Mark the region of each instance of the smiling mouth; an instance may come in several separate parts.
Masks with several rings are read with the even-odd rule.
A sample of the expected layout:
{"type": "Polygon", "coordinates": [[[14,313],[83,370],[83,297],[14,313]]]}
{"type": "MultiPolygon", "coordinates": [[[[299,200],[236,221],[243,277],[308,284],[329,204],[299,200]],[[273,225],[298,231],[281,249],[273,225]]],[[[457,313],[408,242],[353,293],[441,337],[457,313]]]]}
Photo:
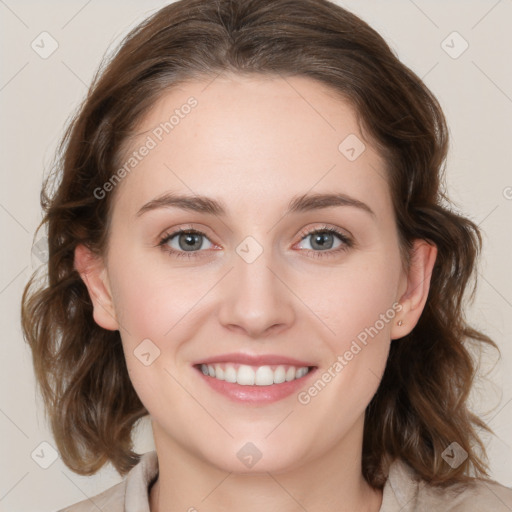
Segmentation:
{"type": "Polygon", "coordinates": [[[194,366],[205,375],[221,381],[238,384],[244,386],[269,386],[275,384],[280,384],[303,378],[315,368],[314,366],[305,366],[301,367],[289,365],[267,365],[255,366],[233,363],[217,363],[213,364],[199,364],[194,366]]]}

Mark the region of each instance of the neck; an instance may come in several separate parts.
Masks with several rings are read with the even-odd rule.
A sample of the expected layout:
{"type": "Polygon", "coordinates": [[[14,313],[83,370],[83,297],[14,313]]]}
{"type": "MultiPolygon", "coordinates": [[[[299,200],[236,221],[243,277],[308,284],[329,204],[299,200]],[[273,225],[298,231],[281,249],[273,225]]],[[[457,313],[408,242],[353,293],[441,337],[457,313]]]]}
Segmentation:
{"type": "Polygon", "coordinates": [[[325,512],[351,512],[355,510],[363,512],[379,512],[382,501],[382,491],[372,488],[363,478],[361,470],[361,443],[355,443],[349,434],[338,446],[319,457],[285,472],[238,473],[225,471],[195,456],[178,444],[171,442],[153,425],[159,464],[159,477],[151,489],[149,499],[151,512],[197,511],[206,507],[212,512],[231,510],[243,510],[247,512],[266,511],[293,512],[300,510],[321,510],[325,512]]]}

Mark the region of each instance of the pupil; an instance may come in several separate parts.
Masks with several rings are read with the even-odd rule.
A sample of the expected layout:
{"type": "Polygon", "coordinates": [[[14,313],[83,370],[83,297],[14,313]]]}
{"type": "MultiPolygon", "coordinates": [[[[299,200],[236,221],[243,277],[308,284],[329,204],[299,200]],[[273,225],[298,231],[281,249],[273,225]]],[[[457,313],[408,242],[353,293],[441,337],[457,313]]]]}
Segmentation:
{"type": "Polygon", "coordinates": [[[199,235],[191,233],[187,233],[183,234],[180,238],[180,242],[182,241],[184,236],[185,240],[185,247],[183,247],[180,243],[180,247],[185,250],[193,249],[196,248],[200,248],[201,244],[201,242],[197,243],[197,239],[199,238],[199,235]]]}
{"type": "Polygon", "coordinates": [[[332,239],[330,244],[326,241],[326,237],[331,237],[333,236],[329,233],[325,233],[323,234],[319,234],[314,237],[314,244],[312,245],[318,244],[319,248],[328,248],[328,249],[332,247],[332,239]]]}

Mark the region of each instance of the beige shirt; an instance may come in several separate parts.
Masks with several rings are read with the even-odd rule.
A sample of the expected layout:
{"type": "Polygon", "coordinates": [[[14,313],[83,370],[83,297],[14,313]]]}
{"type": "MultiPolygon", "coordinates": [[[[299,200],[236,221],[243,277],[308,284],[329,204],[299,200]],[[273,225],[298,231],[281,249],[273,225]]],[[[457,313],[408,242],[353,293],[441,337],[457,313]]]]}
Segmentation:
{"type": "MultiPolygon", "coordinates": [[[[472,486],[463,488],[458,485],[450,490],[444,490],[430,486],[423,481],[417,481],[413,478],[414,470],[398,459],[391,466],[388,479],[383,490],[383,501],[379,512],[512,512],[512,489],[492,481],[477,479],[472,486]]],[[[57,512],[150,512],[148,494],[148,487],[158,476],[158,461],[156,452],[152,451],[144,454],[138,464],[132,468],[123,481],[99,494],[57,512]]]]}

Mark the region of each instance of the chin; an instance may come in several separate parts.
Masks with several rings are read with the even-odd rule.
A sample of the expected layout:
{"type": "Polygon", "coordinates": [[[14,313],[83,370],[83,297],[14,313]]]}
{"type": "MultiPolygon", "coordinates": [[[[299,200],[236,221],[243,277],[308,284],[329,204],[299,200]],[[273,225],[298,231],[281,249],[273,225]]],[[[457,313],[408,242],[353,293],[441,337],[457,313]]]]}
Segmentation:
{"type": "Polygon", "coordinates": [[[294,446],[280,439],[276,444],[264,439],[256,439],[252,441],[246,437],[239,441],[233,440],[220,451],[217,444],[215,451],[208,450],[202,454],[205,460],[210,464],[224,471],[241,474],[249,474],[280,473],[295,469],[304,464],[304,454],[294,446]]]}

